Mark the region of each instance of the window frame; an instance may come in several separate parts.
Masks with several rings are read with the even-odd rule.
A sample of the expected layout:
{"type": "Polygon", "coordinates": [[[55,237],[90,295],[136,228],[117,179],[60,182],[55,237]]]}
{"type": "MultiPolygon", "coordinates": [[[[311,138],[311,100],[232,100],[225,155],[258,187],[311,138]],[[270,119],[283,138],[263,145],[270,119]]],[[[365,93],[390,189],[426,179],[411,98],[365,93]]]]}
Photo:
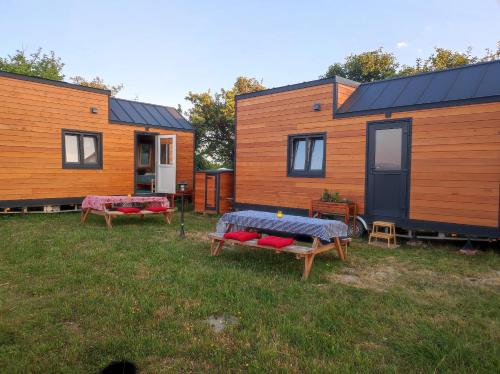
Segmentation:
{"type": "Polygon", "coordinates": [[[318,178],[324,178],[326,171],[326,156],[327,136],[327,132],[322,132],[318,133],[309,133],[288,135],[287,154],[287,177],[293,177],[318,178]],[[294,160],[294,140],[305,139],[306,143],[305,168],[304,170],[293,170],[294,160]],[[312,149],[311,144],[313,139],[319,139],[323,140],[323,151],[322,170],[311,170],[311,163],[312,149]]]}
{"type": "Polygon", "coordinates": [[[62,148],[62,169],[103,169],[102,141],[103,136],[101,132],[90,132],[78,130],[66,129],[62,129],[62,148]],[[96,138],[97,163],[91,164],[85,164],[83,159],[84,155],[84,151],[83,140],[85,136],[92,137],[96,138]],[[66,145],[65,136],[68,135],[73,135],[78,137],[78,154],[79,162],[66,162],[66,145]]]}

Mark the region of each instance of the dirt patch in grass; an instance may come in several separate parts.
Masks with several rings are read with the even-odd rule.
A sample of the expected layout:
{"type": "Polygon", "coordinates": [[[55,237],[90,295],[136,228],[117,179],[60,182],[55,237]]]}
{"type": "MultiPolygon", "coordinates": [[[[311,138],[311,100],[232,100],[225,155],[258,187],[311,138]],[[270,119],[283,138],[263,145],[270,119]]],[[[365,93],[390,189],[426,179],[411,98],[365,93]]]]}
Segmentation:
{"type": "Polygon", "coordinates": [[[208,237],[209,231],[190,231],[186,232],[186,238],[189,239],[193,240],[198,241],[209,243],[209,239],[208,237]]]}
{"type": "Polygon", "coordinates": [[[79,333],[81,332],[81,328],[79,324],[75,322],[71,321],[65,321],[67,322],[63,322],[63,325],[66,330],[71,332],[74,333],[79,333]]]}
{"type": "Polygon", "coordinates": [[[141,280],[143,280],[149,278],[150,273],[150,269],[149,268],[146,264],[140,263],[139,263],[136,268],[136,276],[135,274],[136,279],[141,280]]]}
{"type": "Polygon", "coordinates": [[[431,299],[437,299],[447,295],[447,287],[465,286],[472,287],[480,287],[485,289],[496,290],[500,289],[500,271],[494,270],[489,271],[466,276],[462,276],[455,274],[449,274],[423,269],[416,268],[413,264],[399,261],[394,257],[388,257],[383,259],[383,263],[378,263],[371,265],[361,263],[351,267],[346,267],[338,273],[333,274],[328,277],[331,281],[358,288],[371,290],[379,292],[384,292],[397,286],[403,286],[409,289],[414,289],[418,285],[433,284],[432,289],[423,289],[418,291],[428,294],[431,299]]]}
{"type": "Polygon", "coordinates": [[[362,266],[350,267],[344,268],[340,273],[336,273],[329,276],[330,280],[353,287],[383,292],[392,287],[400,276],[408,271],[404,263],[399,262],[393,257],[387,257],[384,264],[377,264],[370,266],[360,265],[362,266]]]}
{"type": "Polygon", "coordinates": [[[234,326],[238,324],[238,321],[236,317],[232,316],[225,316],[221,315],[223,316],[211,316],[205,321],[211,328],[215,333],[220,333],[224,331],[228,326],[234,326]]]}
{"type": "Polygon", "coordinates": [[[153,312],[154,317],[157,319],[161,320],[168,317],[172,316],[175,314],[175,310],[173,306],[169,305],[163,305],[161,306],[153,312]]]}
{"type": "Polygon", "coordinates": [[[491,287],[496,288],[500,288],[500,271],[496,270],[492,270],[481,274],[479,276],[467,277],[464,278],[464,282],[471,285],[490,288],[491,287]]]}

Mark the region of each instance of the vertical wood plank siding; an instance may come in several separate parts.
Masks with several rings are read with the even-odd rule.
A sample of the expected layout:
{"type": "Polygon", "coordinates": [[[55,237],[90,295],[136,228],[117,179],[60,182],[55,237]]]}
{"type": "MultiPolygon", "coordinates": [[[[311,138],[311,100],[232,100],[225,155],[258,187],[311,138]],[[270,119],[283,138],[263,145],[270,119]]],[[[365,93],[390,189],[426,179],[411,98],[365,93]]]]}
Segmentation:
{"type": "Polygon", "coordinates": [[[198,171],[195,176],[196,180],[195,203],[195,211],[200,213],[205,211],[205,201],[211,206],[215,206],[216,202],[214,198],[218,199],[219,211],[220,215],[231,210],[231,203],[227,200],[234,197],[234,176],[233,172],[224,172],[217,174],[211,174],[214,182],[205,186],[205,182],[206,172],[202,171],[198,171]],[[215,182],[217,177],[219,177],[219,195],[215,197],[215,182]]]}
{"type": "MultiPolygon", "coordinates": [[[[318,198],[324,189],[340,192],[342,196],[356,201],[362,214],[364,210],[366,138],[366,122],[384,119],[384,115],[376,115],[334,119],[332,113],[333,89],[332,84],[328,84],[239,100],[237,107],[236,188],[236,199],[237,203],[268,205],[307,209],[311,198],[318,198]],[[311,132],[327,132],[326,178],[305,178],[287,177],[287,135],[311,132]],[[322,111],[314,112],[311,105],[317,102],[321,103],[322,111]]],[[[412,142],[409,219],[495,227],[499,225],[500,144],[500,103],[491,103],[394,113],[391,118],[412,118],[412,142]]],[[[350,87],[340,85],[337,92],[339,102],[343,102],[351,91],[350,87]]]]}
{"type": "MultiPolygon", "coordinates": [[[[134,192],[134,131],[145,131],[144,127],[108,123],[108,95],[22,80],[0,77],[0,200],[16,200],[73,197],[84,196],[88,194],[126,194],[134,192]],[[62,169],[61,129],[68,129],[103,133],[103,170],[62,169]],[[90,107],[97,107],[98,114],[91,114],[90,107]]],[[[177,132],[166,129],[151,129],[151,132],[177,135],[177,179],[186,181],[193,187],[193,134],[189,132],[177,132]]]]}

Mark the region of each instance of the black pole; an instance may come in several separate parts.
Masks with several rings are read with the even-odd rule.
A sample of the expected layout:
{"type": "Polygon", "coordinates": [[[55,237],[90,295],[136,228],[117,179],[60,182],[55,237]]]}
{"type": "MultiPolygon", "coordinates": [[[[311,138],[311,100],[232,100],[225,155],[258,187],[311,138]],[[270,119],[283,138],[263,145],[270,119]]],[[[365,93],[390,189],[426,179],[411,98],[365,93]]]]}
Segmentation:
{"type": "Polygon", "coordinates": [[[181,225],[179,234],[180,238],[185,238],[184,221],[184,188],[181,188],[181,225]]]}

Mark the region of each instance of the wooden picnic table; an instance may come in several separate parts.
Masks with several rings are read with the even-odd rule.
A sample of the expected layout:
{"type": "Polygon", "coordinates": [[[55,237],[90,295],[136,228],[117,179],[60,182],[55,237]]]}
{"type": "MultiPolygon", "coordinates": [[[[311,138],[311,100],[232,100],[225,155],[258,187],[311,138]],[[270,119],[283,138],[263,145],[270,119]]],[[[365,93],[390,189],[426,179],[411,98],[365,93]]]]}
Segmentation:
{"type": "Polygon", "coordinates": [[[349,240],[347,236],[347,226],[344,222],[338,221],[289,215],[284,215],[280,218],[274,213],[255,211],[228,212],[221,217],[217,226],[217,232],[208,235],[211,240],[211,252],[212,256],[218,256],[221,252],[225,243],[255,248],[272,250],[278,253],[292,253],[299,259],[304,259],[303,280],[307,279],[311,271],[315,256],[321,253],[336,250],[340,259],[345,262],[347,255],[347,245],[349,240]],[[282,232],[289,235],[300,235],[312,237],[312,247],[292,245],[277,249],[271,246],[259,245],[255,239],[244,242],[224,238],[224,233],[235,230],[282,232]]]}
{"type": "Polygon", "coordinates": [[[82,201],[82,209],[81,222],[85,222],[89,214],[94,214],[104,216],[108,228],[112,229],[112,219],[121,216],[138,216],[142,219],[145,215],[160,214],[164,216],[166,222],[170,225],[173,212],[175,211],[173,204],[173,195],[172,198],[172,206],[167,197],[161,196],[109,196],[89,195],[82,201]],[[142,207],[140,211],[136,213],[124,213],[113,209],[119,206],[130,207],[135,205],[141,205],[142,207]],[[158,206],[165,207],[166,210],[159,212],[154,212],[144,209],[145,205],[152,206],[158,206]]]}

